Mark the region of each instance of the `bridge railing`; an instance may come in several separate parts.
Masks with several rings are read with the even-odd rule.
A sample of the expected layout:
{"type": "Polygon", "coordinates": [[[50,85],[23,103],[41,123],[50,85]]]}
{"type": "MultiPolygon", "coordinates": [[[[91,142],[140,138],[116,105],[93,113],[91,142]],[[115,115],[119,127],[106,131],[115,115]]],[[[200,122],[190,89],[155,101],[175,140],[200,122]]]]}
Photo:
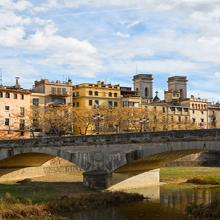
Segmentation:
{"type": "Polygon", "coordinates": [[[215,139],[220,139],[220,129],[203,129],[201,130],[183,130],[173,131],[151,132],[128,133],[118,134],[92,135],[84,136],[72,136],[52,137],[48,137],[29,139],[5,140],[0,140],[0,147],[33,147],[46,146],[50,147],[57,146],[68,146],[72,145],[72,146],[76,145],[77,146],[93,144],[104,144],[131,143],[152,142],[156,142],[177,141],[182,140],[182,141],[210,139],[210,140],[215,139]]]}

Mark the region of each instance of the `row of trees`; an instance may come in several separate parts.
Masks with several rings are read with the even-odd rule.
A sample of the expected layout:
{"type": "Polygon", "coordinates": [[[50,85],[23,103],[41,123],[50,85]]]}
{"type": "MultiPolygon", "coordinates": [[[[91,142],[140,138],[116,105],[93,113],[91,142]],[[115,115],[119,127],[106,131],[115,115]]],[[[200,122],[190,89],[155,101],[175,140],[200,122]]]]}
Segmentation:
{"type": "Polygon", "coordinates": [[[51,106],[44,108],[34,106],[32,110],[31,116],[32,126],[33,130],[38,130],[42,131],[47,134],[62,135],[70,134],[81,135],[101,133],[116,133],[127,132],[150,131],[170,130],[177,129],[192,129],[195,127],[189,120],[185,120],[180,122],[172,121],[161,111],[147,110],[143,108],[119,107],[111,109],[107,108],[87,109],[82,109],[74,108],[70,106],[51,106]]]}

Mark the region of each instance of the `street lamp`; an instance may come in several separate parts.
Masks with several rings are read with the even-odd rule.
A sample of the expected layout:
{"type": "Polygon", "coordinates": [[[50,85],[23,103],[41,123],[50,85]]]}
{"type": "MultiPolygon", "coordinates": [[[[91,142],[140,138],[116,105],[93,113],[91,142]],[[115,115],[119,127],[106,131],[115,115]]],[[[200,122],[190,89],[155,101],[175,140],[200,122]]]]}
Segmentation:
{"type": "Polygon", "coordinates": [[[147,125],[145,124],[149,122],[149,119],[144,117],[143,119],[142,117],[139,121],[140,125],[140,132],[143,132],[143,130],[145,131],[146,130],[144,125],[147,125]],[[144,128],[145,129],[143,129],[143,128],[144,128]]]}
{"type": "Polygon", "coordinates": [[[99,113],[95,115],[94,114],[93,118],[95,122],[95,125],[97,133],[98,135],[100,132],[100,123],[103,119],[104,121],[104,116],[99,114],[99,113]]]}

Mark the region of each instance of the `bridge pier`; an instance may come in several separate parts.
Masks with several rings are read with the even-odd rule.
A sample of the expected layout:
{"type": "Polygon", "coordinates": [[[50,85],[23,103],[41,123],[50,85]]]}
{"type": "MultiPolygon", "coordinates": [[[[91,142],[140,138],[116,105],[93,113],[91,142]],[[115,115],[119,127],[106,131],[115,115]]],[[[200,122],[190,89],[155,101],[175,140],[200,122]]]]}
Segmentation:
{"type": "Polygon", "coordinates": [[[95,171],[91,171],[85,172],[83,174],[83,182],[84,186],[94,189],[106,189],[108,185],[108,179],[110,175],[107,171],[101,170],[93,170],[95,171]]]}

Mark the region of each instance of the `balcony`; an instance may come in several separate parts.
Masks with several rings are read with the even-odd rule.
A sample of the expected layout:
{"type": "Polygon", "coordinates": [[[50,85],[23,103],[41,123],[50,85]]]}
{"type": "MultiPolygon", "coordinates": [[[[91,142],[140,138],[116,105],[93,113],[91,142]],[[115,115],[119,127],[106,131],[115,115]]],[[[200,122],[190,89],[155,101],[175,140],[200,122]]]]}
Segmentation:
{"type": "Polygon", "coordinates": [[[56,92],[51,91],[49,94],[49,96],[56,97],[66,97],[70,96],[69,92],[62,92],[64,93],[60,92],[62,93],[56,92]]]}

